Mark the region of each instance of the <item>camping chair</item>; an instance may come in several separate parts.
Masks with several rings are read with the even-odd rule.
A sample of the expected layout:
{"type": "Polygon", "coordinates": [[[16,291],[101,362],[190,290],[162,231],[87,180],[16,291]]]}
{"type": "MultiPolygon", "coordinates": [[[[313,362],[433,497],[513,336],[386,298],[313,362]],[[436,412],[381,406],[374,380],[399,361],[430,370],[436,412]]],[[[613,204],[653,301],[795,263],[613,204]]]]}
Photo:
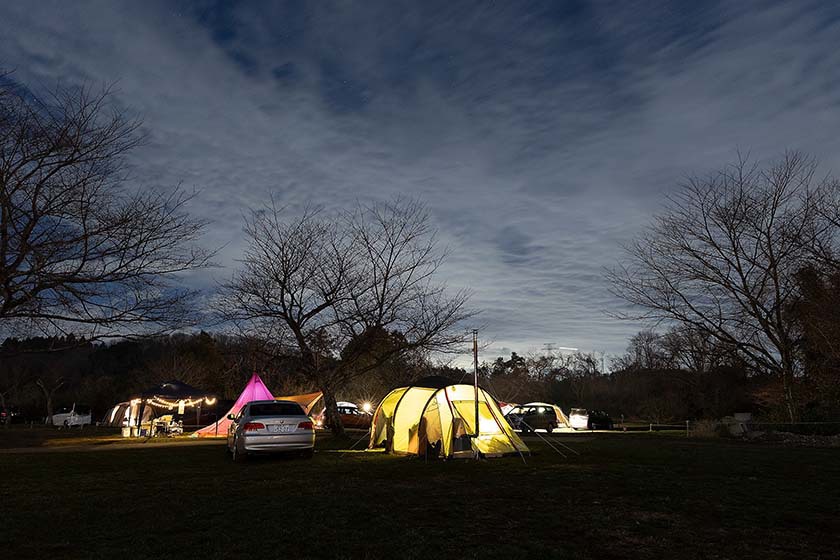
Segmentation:
{"type": "Polygon", "coordinates": [[[183,421],[177,421],[177,422],[171,421],[167,429],[167,433],[169,437],[173,437],[183,435],[184,430],[183,429],[183,421]]]}
{"type": "Polygon", "coordinates": [[[167,435],[169,431],[169,426],[172,421],[172,414],[168,415],[164,415],[157,418],[152,422],[152,436],[163,435],[167,435]]]}

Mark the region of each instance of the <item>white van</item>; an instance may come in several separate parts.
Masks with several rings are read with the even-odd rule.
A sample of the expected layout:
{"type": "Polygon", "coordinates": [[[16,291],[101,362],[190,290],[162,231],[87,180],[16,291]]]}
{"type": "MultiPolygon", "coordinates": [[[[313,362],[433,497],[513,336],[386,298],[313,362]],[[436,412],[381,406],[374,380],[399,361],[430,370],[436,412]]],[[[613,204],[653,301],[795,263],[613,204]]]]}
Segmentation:
{"type": "Polygon", "coordinates": [[[64,407],[57,413],[52,416],[52,424],[56,426],[65,426],[65,427],[91,425],[91,412],[89,408],[80,406],[78,408],[75,403],[70,408],[64,407]]]}

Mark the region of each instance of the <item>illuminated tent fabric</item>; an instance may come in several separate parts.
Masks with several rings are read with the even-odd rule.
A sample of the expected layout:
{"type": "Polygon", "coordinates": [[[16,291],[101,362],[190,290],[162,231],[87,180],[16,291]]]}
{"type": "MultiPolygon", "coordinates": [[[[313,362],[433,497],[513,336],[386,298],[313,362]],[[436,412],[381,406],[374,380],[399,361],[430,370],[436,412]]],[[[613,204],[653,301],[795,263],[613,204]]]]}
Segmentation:
{"type": "Polygon", "coordinates": [[[219,418],[216,422],[198,430],[192,435],[195,437],[202,437],[227,436],[228,429],[232,422],[227,415],[236,415],[247,403],[257,400],[273,400],[274,398],[272,394],[265,385],[258,374],[254,373],[237,399],[229,411],[219,418]]]}
{"type": "Polygon", "coordinates": [[[570,427],[570,424],[568,418],[558,406],[553,404],[541,402],[532,402],[520,406],[525,407],[544,407],[553,409],[556,415],[558,422],[558,427],[562,426],[566,427],[570,427]]]}
{"type": "MultiPolygon", "coordinates": [[[[140,406],[140,398],[133,401],[121,402],[110,409],[106,414],[103,421],[103,425],[111,427],[115,427],[134,426],[138,422],[138,418],[140,406]]],[[[145,407],[142,419],[139,419],[140,424],[148,424],[152,419],[152,411],[151,407],[145,407]]]]}
{"type": "Polygon", "coordinates": [[[383,446],[392,453],[440,456],[446,458],[458,456],[471,456],[475,450],[485,456],[497,456],[514,453],[528,452],[528,448],[505,420],[495,399],[482,389],[478,390],[479,417],[478,421],[479,433],[477,438],[469,437],[474,434],[475,393],[473,385],[455,384],[442,377],[431,377],[420,380],[409,386],[395,389],[382,400],[375,412],[371,427],[370,449],[383,446]]]}
{"type": "MultiPolygon", "coordinates": [[[[142,392],[139,399],[132,400],[141,402],[133,421],[130,425],[135,425],[139,423],[142,428],[148,411],[151,408],[152,418],[157,418],[160,412],[167,414],[175,411],[181,415],[181,406],[192,408],[200,407],[202,403],[211,404],[216,401],[214,395],[203,390],[177,380],[172,380],[157,385],[142,392]]],[[[132,409],[132,414],[136,413],[132,409]]]]}
{"type": "Polygon", "coordinates": [[[308,415],[312,409],[324,395],[320,392],[316,392],[298,395],[276,397],[276,400],[292,401],[298,403],[303,408],[305,413],[308,415]]]}

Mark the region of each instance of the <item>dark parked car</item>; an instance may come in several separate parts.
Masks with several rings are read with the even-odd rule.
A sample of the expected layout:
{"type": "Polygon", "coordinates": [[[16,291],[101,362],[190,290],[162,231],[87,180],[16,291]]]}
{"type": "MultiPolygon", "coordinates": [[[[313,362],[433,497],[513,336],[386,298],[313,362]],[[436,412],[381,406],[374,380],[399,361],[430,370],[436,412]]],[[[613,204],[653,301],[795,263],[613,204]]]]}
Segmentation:
{"type": "Polygon", "coordinates": [[[515,407],[508,412],[505,417],[513,428],[520,430],[525,433],[533,431],[537,429],[544,429],[549,432],[553,431],[562,421],[558,421],[556,413],[552,405],[539,403],[519,406],[515,407]]]}
{"type": "Polygon", "coordinates": [[[590,430],[612,430],[614,426],[611,418],[605,411],[589,411],[588,426],[590,430]]]}
{"type": "MultiPolygon", "coordinates": [[[[359,408],[355,403],[340,401],[337,404],[337,409],[343,425],[345,428],[360,429],[369,429],[372,421],[372,414],[365,410],[359,408]]],[[[321,413],[313,416],[317,427],[323,429],[325,425],[325,414],[323,410],[321,413]]]]}
{"type": "Polygon", "coordinates": [[[610,416],[605,411],[598,411],[575,408],[571,408],[569,418],[571,427],[576,430],[586,429],[593,430],[613,430],[613,422],[610,416]]]}

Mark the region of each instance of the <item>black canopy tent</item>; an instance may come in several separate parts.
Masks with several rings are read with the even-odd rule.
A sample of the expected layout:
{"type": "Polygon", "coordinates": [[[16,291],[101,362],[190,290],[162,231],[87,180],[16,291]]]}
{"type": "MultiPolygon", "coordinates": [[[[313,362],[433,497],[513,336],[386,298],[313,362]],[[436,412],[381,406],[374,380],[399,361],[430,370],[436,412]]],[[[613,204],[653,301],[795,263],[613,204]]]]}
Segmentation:
{"type": "MultiPolygon", "coordinates": [[[[185,414],[187,408],[194,408],[196,412],[196,424],[199,424],[202,405],[217,406],[218,402],[216,395],[177,380],[171,380],[146,389],[140,393],[141,404],[138,410],[137,419],[143,418],[145,408],[149,407],[152,411],[152,419],[156,418],[158,410],[175,411],[179,415],[185,414]]],[[[140,427],[139,423],[135,422],[136,426],[140,427]]],[[[137,430],[139,435],[142,430],[137,430]]]]}

